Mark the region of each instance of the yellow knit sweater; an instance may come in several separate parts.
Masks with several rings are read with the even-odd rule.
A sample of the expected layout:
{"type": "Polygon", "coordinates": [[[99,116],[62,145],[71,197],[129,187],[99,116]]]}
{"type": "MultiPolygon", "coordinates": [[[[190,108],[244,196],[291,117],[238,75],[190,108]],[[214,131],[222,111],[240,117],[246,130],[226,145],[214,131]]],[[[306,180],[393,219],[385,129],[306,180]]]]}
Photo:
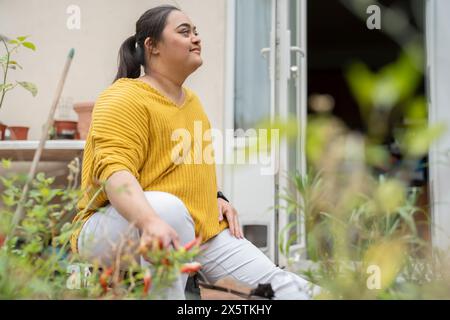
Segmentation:
{"type": "MultiPolygon", "coordinates": [[[[99,97],[94,107],[91,126],[85,145],[82,168],[81,187],[84,193],[78,204],[79,211],[74,221],[85,221],[99,208],[108,204],[107,194],[103,191],[92,201],[94,195],[98,189],[98,183],[106,181],[115,171],[126,170],[132,173],[145,191],[162,191],[170,193],[178,197],[184,202],[194,221],[196,235],[202,235],[203,243],[229,226],[225,218],[219,223],[218,214],[217,191],[215,164],[208,161],[194,161],[194,155],[200,146],[203,151],[210,147],[211,141],[194,140],[194,128],[202,127],[201,138],[206,130],[210,129],[210,123],[197,96],[190,90],[185,88],[185,102],[179,107],[153,87],[137,79],[121,78],[104,91],[99,97]],[[192,139],[184,148],[192,158],[191,163],[173,161],[173,149],[180,141],[173,141],[172,135],[175,130],[181,128],[188,131],[192,139]]],[[[77,251],[77,240],[80,228],[71,237],[72,250],[77,251]]]]}

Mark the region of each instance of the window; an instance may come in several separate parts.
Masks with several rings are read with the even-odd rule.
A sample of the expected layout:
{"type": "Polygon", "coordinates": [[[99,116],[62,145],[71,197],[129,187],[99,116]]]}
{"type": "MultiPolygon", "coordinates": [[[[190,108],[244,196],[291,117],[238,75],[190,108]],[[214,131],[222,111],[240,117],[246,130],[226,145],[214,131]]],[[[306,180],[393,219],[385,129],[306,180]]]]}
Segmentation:
{"type": "Polygon", "coordinates": [[[271,0],[237,0],[235,7],[236,26],[235,29],[235,61],[234,84],[234,128],[246,130],[250,128],[254,128],[257,123],[269,117],[270,107],[270,82],[268,64],[268,59],[261,53],[261,49],[269,47],[271,23],[271,0]]]}

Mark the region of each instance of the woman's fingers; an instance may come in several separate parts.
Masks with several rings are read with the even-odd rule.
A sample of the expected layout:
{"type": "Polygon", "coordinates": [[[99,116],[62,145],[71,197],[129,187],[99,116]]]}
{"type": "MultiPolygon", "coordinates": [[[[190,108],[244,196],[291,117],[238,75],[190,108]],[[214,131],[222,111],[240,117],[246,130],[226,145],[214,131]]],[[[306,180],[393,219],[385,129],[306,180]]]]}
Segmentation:
{"type": "Polygon", "coordinates": [[[181,247],[179,238],[177,234],[175,234],[172,239],[172,243],[174,247],[175,250],[177,250],[181,247]]]}
{"type": "Polygon", "coordinates": [[[145,242],[142,238],[139,246],[138,251],[140,254],[145,256],[148,250],[148,247],[146,242],[145,242]]]}
{"type": "Polygon", "coordinates": [[[235,232],[234,219],[228,219],[230,232],[233,236],[235,236],[235,232]]]}
{"type": "Polygon", "coordinates": [[[236,237],[239,238],[243,238],[241,230],[239,223],[238,217],[236,213],[234,217],[235,219],[235,223],[236,237]]]}
{"type": "Polygon", "coordinates": [[[163,239],[157,238],[153,238],[150,245],[152,251],[158,250],[162,248],[164,246],[164,242],[163,239]]]}
{"type": "Polygon", "coordinates": [[[218,206],[219,216],[219,222],[223,220],[223,216],[222,209],[223,211],[223,207],[219,202],[218,206]]]}
{"type": "Polygon", "coordinates": [[[242,231],[241,233],[237,212],[232,208],[226,208],[224,213],[227,218],[229,225],[230,233],[234,236],[238,238],[243,238],[242,231]]]}
{"type": "Polygon", "coordinates": [[[233,212],[227,208],[226,207],[224,213],[227,219],[230,231],[230,232],[234,237],[235,235],[235,221],[233,216],[233,212]]]}

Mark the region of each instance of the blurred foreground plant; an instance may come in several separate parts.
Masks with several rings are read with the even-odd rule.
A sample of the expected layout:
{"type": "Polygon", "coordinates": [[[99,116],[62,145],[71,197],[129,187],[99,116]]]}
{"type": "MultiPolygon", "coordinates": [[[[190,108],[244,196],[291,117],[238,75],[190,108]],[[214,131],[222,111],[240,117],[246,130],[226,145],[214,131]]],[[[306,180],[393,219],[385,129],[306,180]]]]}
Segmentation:
{"type": "MultiPolygon", "coordinates": [[[[170,298],[162,295],[180,273],[196,272],[202,266],[191,262],[200,251],[200,239],[196,239],[179,250],[163,249],[148,251],[129,251],[133,246],[126,238],[116,245],[132,255],[130,256],[118,250],[113,265],[102,265],[100,261],[89,264],[78,256],[70,251],[70,239],[74,231],[81,227],[81,222],[71,223],[77,209],[77,203],[83,192],[77,188],[78,175],[80,171],[79,161],[76,159],[69,164],[68,184],[66,188],[57,188],[53,186],[55,179],[40,173],[33,179],[25,206],[25,216],[14,234],[10,234],[12,218],[21,193],[22,187],[26,180],[26,175],[10,173],[0,178],[4,188],[0,210],[0,299],[149,299],[170,298]],[[152,263],[149,267],[143,267],[132,257],[141,254],[152,263]]],[[[2,160],[3,169],[11,168],[11,161],[2,160]]]]}
{"type": "MultiPolygon", "coordinates": [[[[450,298],[450,266],[449,253],[437,251],[418,231],[430,227],[427,209],[418,205],[418,199],[423,191],[412,183],[417,170],[424,170],[421,166],[430,146],[446,130],[444,125],[427,126],[426,99],[416,94],[422,72],[416,68],[420,55],[410,47],[393,63],[374,73],[361,63],[356,63],[348,69],[347,78],[350,88],[359,104],[363,117],[366,122],[367,134],[351,131],[337,118],[327,113],[309,116],[306,141],[306,151],[309,168],[308,174],[296,174],[291,178],[292,188],[284,194],[289,214],[302,213],[306,231],[306,249],[308,258],[314,262],[312,267],[302,273],[311,281],[326,289],[316,298],[323,299],[355,299],[450,298]],[[393,144],[400,155],[394,162],[392,156],[393,144]],[[419,221],[419,214],[427,217],[425,221],[419,221]]],[[[280,237],[280,251],[287,255],[295,237],[288,240],[280,237]]]]}

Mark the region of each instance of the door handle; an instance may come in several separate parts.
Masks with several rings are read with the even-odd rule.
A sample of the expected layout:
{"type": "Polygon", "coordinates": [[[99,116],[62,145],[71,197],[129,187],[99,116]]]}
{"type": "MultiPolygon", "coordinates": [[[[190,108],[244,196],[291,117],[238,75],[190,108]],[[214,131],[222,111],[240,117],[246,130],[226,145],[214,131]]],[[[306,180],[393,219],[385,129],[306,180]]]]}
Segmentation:
{"type": "Polygon", "coordinates": [[[268,47],[264,48],[263,47],[260,51],[261,54],[264,58],[266,55],[266,54],[270,53],[271,49],[268,47]]]}
{"type": "MultiPolygon", "coordinates": [[[[290,48],[291,52],[297,53],[300,57],[304,58],[306,55],[304,51],[304,50],[299,47],[295,46],[293,46],[290,48]]],[[[291,66],[290,69],[293,78],[297,78],[299,76],[300,68],[298,65],[293,65],[295,66],[291,66]]]]}
{"type": "Polygon", "coordinates": [[[300,54],[301,57],[305,57],[306,55],[304,51],[304,50],[297,46],[292,46],[291,49],[292,52],[296,52],[296,53],[300,54]]]}
{"type": "Polygon", "coordinates": [[[274,76],[273,71],[274,73],[274,67],[271,54],[272,52],[271,48],[269,47],[264,47],[266,48],[262,48],[260,51],[261,56],[269,62],[268,66],[269,72],[269,76],[272,82],[273,78],[274,80],[274,76]]]}

